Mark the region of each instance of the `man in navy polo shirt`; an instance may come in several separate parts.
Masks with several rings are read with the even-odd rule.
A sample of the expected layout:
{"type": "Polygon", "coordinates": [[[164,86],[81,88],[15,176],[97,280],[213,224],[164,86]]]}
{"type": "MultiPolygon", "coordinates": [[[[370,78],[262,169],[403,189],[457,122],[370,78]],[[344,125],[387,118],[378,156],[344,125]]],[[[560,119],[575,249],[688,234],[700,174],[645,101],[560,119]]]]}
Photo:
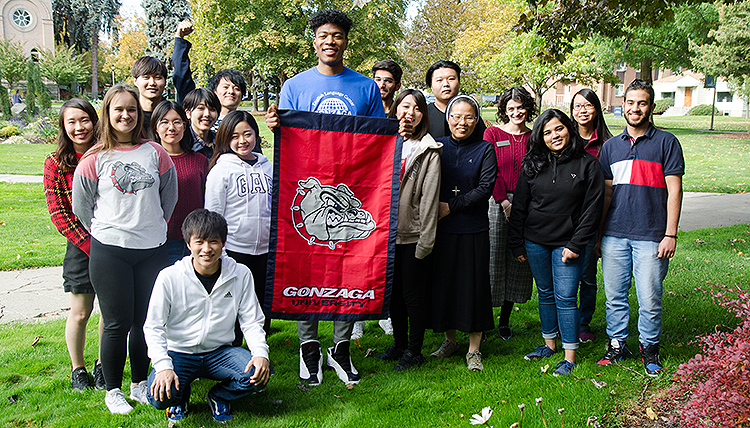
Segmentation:
{"type": "Polygon", "coordinates": [[[600,160],[605,176],[605,200],[601,238],[602,271],[605,285],[607,333],[610,339],[607,351],[598,364],[604,366],[631,356],[626,343],[628,336],[629,308],[628,293],[634,277],[639,306],[639,318],[638,323],[640,350],[646,373],[650,376],[657,376],[663,367],[659,358],[659,341],[662,330],[662,283],[667,273],[669,259],[674,255],[682,200],[682,176],[684,172],[684,161],[680,143],[673,134],[657,129],[649,122],[655,106],[653,88],[649,83],[636,79],[627,87],[623,108],[627,126],[623,133],[608,140],[603,146],[600,160]]]}

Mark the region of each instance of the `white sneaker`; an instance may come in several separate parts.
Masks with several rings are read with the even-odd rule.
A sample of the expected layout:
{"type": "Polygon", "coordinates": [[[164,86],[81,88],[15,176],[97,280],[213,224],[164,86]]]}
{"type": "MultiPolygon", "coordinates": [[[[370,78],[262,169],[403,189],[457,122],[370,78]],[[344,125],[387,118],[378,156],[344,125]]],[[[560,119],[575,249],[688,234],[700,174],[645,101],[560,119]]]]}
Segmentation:
{"type": "Polygon", "coordinates": [[[363,331],[365,325],[365,321],[357,321],[359,322],[355,322],[351,336],[351,340],[357,340],[363,337],[364,332],[363,331]]]}
{"type": "Polygon", "coordinates": [[[319,385],[322,381],[323,375],[322,365],[323,357],[318,340],[310,340],[300,345],[300,368],[299,375],[300,379],[306,382],[311,386],[319,385]]]}
{"type": "Polygon", "coordinates": [[[107,407],[112,414],[127,414],[133,410],[133,407],[127,402],[123,393],[118,387],[107,392],[105,396],[105,403],[107,407]]]}
{"type": "Polygon", "coordinates": [[[383,330],[386,335],[393,335],[393,330],[391,320],[390,318],[386,318],[388,319],[379,320],[378,324],[383,330]]]}
{"type": "Polygon", "coordinates": [[[147,390],[148,386],[146,380],[139,382],[136,386],[131,386],[130,395],[130,399],[139,402],[143,404],[149,404],[147,397],[147,390]]]}

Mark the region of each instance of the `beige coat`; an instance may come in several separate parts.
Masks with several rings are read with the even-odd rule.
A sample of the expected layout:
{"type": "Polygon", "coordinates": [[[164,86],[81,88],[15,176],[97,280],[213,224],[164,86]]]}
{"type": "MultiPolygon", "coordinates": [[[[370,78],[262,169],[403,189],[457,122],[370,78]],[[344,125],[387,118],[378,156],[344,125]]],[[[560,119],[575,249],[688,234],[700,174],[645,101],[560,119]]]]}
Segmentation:
{"type": "Polygon", "coordinates": [[[400,186],[398,219],[397,244],[417,244],[415,255],[417,259],[422,259],[431,253],[434,244],[438,219],[441,162],[440,157],[443,144],[436,141],[427,133],[419,143],[406,167],[400,186]]]}

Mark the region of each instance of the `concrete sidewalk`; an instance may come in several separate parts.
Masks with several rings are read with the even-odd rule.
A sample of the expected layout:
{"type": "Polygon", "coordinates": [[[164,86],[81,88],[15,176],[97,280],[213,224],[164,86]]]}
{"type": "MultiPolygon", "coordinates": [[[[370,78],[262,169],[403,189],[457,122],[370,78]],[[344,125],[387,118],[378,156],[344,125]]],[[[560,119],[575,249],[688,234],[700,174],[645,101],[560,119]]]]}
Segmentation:
{"type": "MultiPolygon", "coordinates": [[[[65,317],[70,307],[69,296],[62,289],[62,267],[43,268],[0,272],[0,323],[15,321],[37,321],[65,317]]],[[[680,222],[680,230],[687,231],[710,227],[723,227],[738,224],[750,224],[750,193],[738,194],[686,193],[684,198],[682,214],[680,222]]]]}

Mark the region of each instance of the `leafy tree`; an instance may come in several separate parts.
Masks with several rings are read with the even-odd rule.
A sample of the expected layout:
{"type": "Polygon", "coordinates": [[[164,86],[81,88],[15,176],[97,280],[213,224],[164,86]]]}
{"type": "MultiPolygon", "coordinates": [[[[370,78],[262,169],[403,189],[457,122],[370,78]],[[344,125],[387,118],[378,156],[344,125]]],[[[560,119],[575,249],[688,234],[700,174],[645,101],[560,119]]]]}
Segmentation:
{"type": "Polygon", "coordinates": [[[0,39],[0,74],[8,83],[10,91],[14,85],[25,78],[27,70],[27,62],[28,58],[23,49],[21,43],[12,41],[7,39],[0,39]]]}
{"type": "Polygon", "coordinates": [[[615,49],[602,38],[590,39],[586,42],[576,41],[573,50],[562,63],[554,62],[544,58],[543,51],[547,44],[545,39],[534,32],[518,34],[511,39],[497,57],[488,63],[486,67],[481,69],[483,74],[489,77],[494,74],[497,80],[492,83],[501,88],[518,85],[523,85],[529,88],[535,96],[537,107],[541,108],[542,95],[559,82],[576,81],[589,85],[599,81],[614,83],[615,77],[612,72],[615,49]]]}
{"type": "Polygon", "coordinates": [[[312,34],[309,30],[307,20],[315,11],[327,7],[337,8],[346,12],[354,22],[350,35],[349,47],[346,52],[345,62],[350,68],[369,74],[370,67],[379,60],[387,58],[399,59],[394,46],[404,37],[398,22],[405,13],[406,0],[372,0],[359,8],[350,0],[256,0],[249,2],[245,0],[195,0],[193,7],[196,31],[192,37],[194,46],[190,56],[199,81],[209,78],[212,70],[228,67],[235,68],[249,74],[251,69],[263,76],[276,76],[281,84],[291,76],[316,64],[317,59],[312,49],[312,34]]]}
{"type": "Polygon", "coordinates": [[[145,55],[148,48],[148,42],[145,32],[146,23],[144,19],[138,15],[126,16],[121,15],[118,19],[119,35],[117,42],[111,46],[104,47],[105,56],[104,67],[109,73],[114,72],[115,80],[119,82],[130,81],[130,73],[135,60],[145,55]]]}
{"type": "MultiPolygon", "coordinates": [[[[410,26],[405,30],[405,41],[399,49],[400,56],[404,58],[404,75],[402,79],[405,86],[424,87],[425,72],[435,61],[452,59],[454,51],[454,43],[458,37],[464,30],[467,24],[466,14],[468,9],[466,2],[451,0],[436,0],[422,2],[418,11],[410,26]]],[[[485,30],[492,27],[486,26],[485,30]]],[[[494,29],[487,32],[492,33],[494,29]]]]}
{"type": "MultiPolygon", "coordinates": [[[[87,66],[83,61],[83,56],[77,55],[74,48],[65,46],[64,44],[58,44],[54,52],[50,50],[42,50],[40,66],[42,76],[55,82],[58,86],[63,85],[69,85],[73,83],[84,83],[89,77],[89,71],[87,66]]],[[[59,100],[59,88],[57,97],[59,100]]]]}
{"type": "Polygon", "coordinates": [[[621,60],[635,67],[641,67],[641,78],[647,81],[651,81],[653,67],[664,68],[675,70],[681,68],[694,69],[693,56],[690,45],[702,45],[708,43],[713,39],[709,35],[710,31],[718,26],[718,13],[714,4],[710,3],[701,4],[681,4],[669,8],[675,18],[669,21],[662,21],[653,25],[643,25],[635,27],[625,26],[625,35],[616,39],[623,47],[621,60]]]}
{"type": "Polygon", "coordinates": [[[746,90],[750,79],[750,19],[750,0],[744,0],[718,6],[719,14],[719,26],[709,34],[716,39],[712,42],[701,46],[692,45],[692,49],[697,55],[695,61],[697,68],[707,74],[729,78],[737,88],[746,90]]]}
{"type": "Polygon", "coordinates": [[[186,0],[142,0],[141,5],[145,12],[146,18],[145,33],[148,39],[148,47],[151,51],[151,55],[159,59],[166,64],[170,64],[171,53],[174,40],[174,32],[180,21],[190,18],[190,3],[186,0]]]}
{"type": "Polygon", "coordinates": [[[559,62],[564,61],[564,56],[573,51],[575,40],[584,40],[595,34],[615,38],[624,37],[626,28],[635,29],[646,26],[656,26],[662,23],[669,23],[675,18],[671,6],[678,4],[692,5],[705,2],[707,0],[684,0],[679,2],[672,0],[657,0],[643,1],[621,0],[527,0],[527,10],[519,16],[516,27],[523,32],[535,32],[545,39],[545,49],[540,54],[547,60],[554,58],[559,62]]]}
{"type": "MultiPolygon", "coordinates": [[[[0,113],[3,117],[7,119],[11,116],[11,106],[8,89],[6,88],[0,83],[0,113]]],[[[0,82],[2,79],[2,74],[0,74],[0,82]]]]}

